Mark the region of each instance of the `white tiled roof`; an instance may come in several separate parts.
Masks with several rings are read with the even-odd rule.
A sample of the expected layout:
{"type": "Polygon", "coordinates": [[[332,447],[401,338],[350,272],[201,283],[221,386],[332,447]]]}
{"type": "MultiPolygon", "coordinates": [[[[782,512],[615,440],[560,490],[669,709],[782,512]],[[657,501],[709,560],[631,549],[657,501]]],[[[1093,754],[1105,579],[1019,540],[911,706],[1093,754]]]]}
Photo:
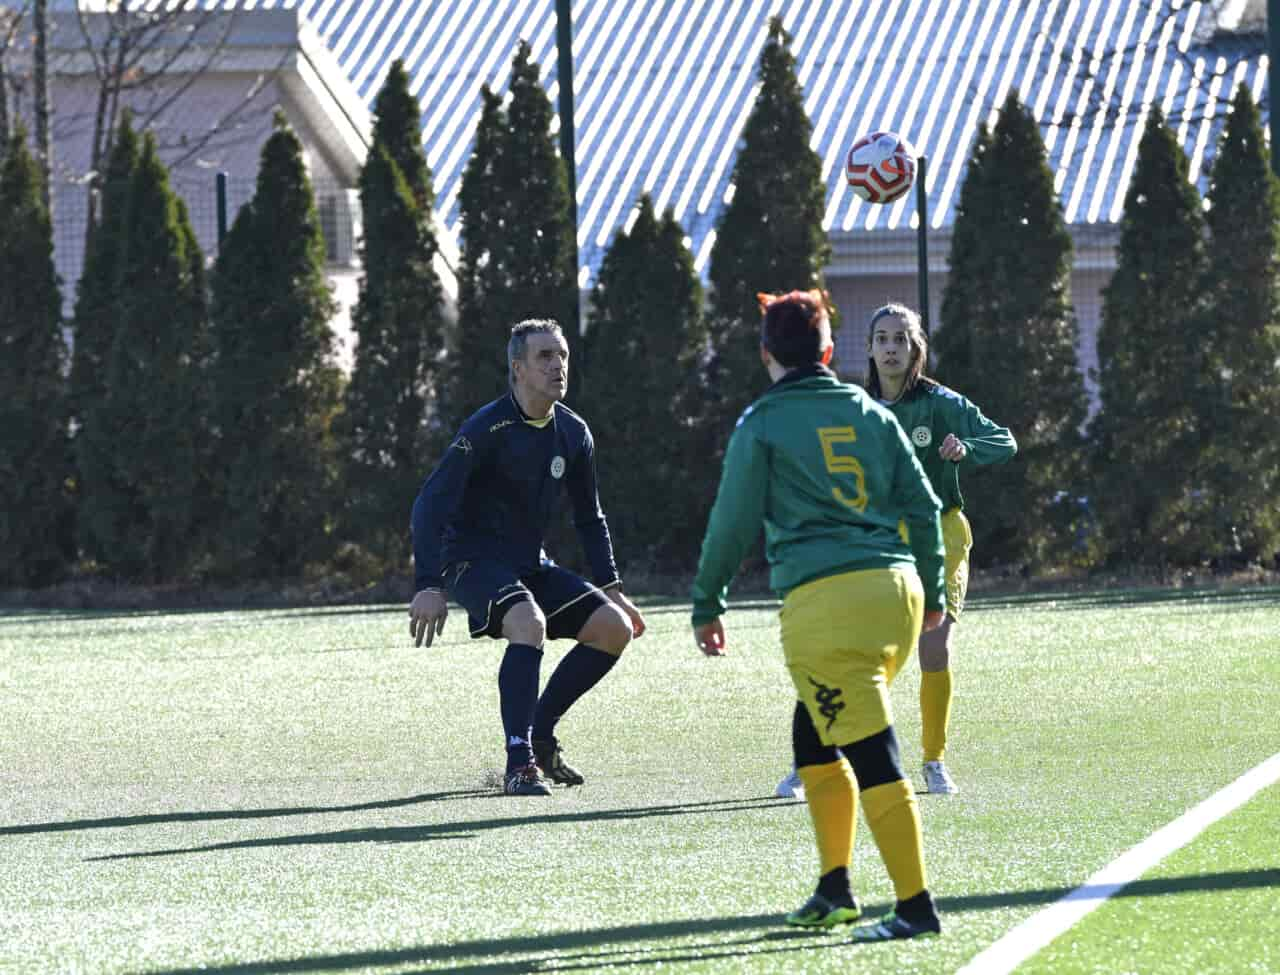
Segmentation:
{"type": "MultiPolygon", "coordinates": [[[[1196,0],[590,0],[574,0],[574,15],[579,231],[582,265],[592,270],[642,192],[650,192],[659,208],[671,206],[688,234],[701,271],[709,256],[715,222],[726,199],[737,141],[757,92],[755,70],[770,15],[780,11],[790,34],[828,190],[825,224],[833,234],[909,227],[914,221],[913,194],[889,207],[864,204],[845,189],[842,176],[843,151],[859,134],[879,128],[896,129],[929,158],[929,223],[939,227],[952,222],[968,148],[980,120],[988,120],[1013,86],[1039,119],[1068,221],[1083,224],[1118,220],[1148,105],[1158,103],[1175,126],[1201,189],[1227,104],[1240,83],[1265,99],[1267,68],[1264,35],[1215,35],[1213,6],[1196,0]]],[[[517,41],[529,39],[554,105],[557,93],[555,0],[236,0],[244,8],[294,7],[316,30],[368,106],[393,59],[404,58],[424,113],[423,136],[445,226],[458,232],[458,191],[478,113],[480,84],[503,87],[517,41]]]]}

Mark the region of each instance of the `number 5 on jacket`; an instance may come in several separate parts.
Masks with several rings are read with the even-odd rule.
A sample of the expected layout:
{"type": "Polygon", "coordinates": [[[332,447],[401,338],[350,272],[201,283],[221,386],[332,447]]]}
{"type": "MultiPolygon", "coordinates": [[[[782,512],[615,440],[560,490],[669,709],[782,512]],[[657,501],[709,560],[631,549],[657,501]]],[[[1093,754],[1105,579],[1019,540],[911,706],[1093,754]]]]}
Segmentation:
{"type": "Polygon", "coordinates": [[[853,474],[856,484],[856,496],[851,499],[837,486],[832,488],[832,496],[842,504],[859,512],[864,512],[869,501],[865,486],[865,472],[859,461],[851,455],[836,453],[835,444],[856,442],[856,434],[853,426],[817,428],[828,472],[835,474],[853,474]]]}

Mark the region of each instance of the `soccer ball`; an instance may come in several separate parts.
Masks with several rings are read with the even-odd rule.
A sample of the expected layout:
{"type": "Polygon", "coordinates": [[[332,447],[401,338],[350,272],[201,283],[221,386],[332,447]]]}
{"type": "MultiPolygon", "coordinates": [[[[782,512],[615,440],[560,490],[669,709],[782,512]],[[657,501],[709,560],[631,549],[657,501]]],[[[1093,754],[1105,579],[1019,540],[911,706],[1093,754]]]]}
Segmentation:
{"type": "Polygon", "coordinates": [[[902,197],[912,187],[916,166],[915,156],[909,144],[896,133],[877,131],[864,136],[855,141],[848,153],[846,165],[846,176],[848,184],[859,197],[872,203],[888,204],[902,197]]]}

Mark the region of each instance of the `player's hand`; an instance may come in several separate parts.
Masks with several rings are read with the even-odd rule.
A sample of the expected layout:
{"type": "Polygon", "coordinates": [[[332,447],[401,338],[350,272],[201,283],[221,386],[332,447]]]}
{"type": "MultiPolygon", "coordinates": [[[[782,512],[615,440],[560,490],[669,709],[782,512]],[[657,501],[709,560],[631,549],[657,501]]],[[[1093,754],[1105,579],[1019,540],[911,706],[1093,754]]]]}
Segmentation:
{"type": "Polygon", "coordinates": [[[416,648],[423,646],[424,640],[427,647],[431,646],[435,636],[442,633],[448,613],[445,595],[442,591],[427,589],[419,592],[414,596],[409,609],[411,635],[414,639],[416,648]]]}
{"type": "Polygon", "coordinates": [[[725,634],[722,621],[718,618],[710,622],[693,628],[697,647],[705,655],[711,657],[725,655],[725,634]]]}
{"type": "Polygon", "coordinates": [[[922,628],[922,632],[927,632],[936,629],[941,626],[945,619],[945,610],[929,610],[924,613],[922,628]]]}
{"type": "Polygon", "coordinates": [[[945,460],[960,463],[967,455],[968,449],[964,443],[950,432],[944,439],[939,449],[940,456],[945,460]]]}
{"type": "Polygon", "coordinates": [[[633,637],[638,638],[646,632],[646,626],[643,616],[640,611],[621,590],[621,586],[616,586],[606,591],[610,599],[629,617],[632,629],[633,637]]]}

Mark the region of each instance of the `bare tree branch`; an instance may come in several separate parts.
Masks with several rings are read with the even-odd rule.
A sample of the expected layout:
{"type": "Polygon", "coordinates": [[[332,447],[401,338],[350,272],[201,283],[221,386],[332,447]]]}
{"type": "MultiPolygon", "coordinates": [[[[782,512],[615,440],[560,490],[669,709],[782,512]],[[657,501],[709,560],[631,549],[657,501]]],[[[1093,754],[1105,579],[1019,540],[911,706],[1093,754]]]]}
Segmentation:
{"type": "Polygon", "coordinates": [[[154,108],[143,121],[143,128],[148,127],[192,87],[214,64],[224,50],[238,16],[238,11],[232,11],[228,15],[220,36],[201,65],[186,73],[186,78],[169,97],[163,99],[158,107],[154,108]]]}
{"type": "MultiPolygon", "coordinates": [[[[1064,12],[1057,13],[1054,22],[1036,34],[1047,42],[1047,48],[1063,62],[1079,61],[1062,114],[1039,121],[1042,128],[1094,125],[1100,120],[1107,125],[1118,125],[1138,119],[1149,106],[1139,100],[1124,104],[1121,90],[1105,95],[1105,79],[1117,61],[1132,70],[1139,54],[1148,65],[1162,49],[1165,63],[1181,63],[1187,72],[1194,72],[1196,62],[1201,56],[1202,45],[1192,44],[1182,51],[1176,36],[1166,42],[1162,40],[1169,25],[1187,14],[1185,8],[1176,9],[1169,0],[1147,0],[1135,17],[1143,22],[1154,13],[1157,20],[1145,41],[1137,41],[1126,45],[1098,48],[1096,44],[1076,43],[1078,36],[1072,34],[1064,12]]],[[[1266,52],[1266,37],[1259,35],[1237,35],[1237,43],[1243,55],[1258,56],[1266,52]]],[[[1185,103],[1186,89],[1178,93],[1171,115],[1178,112],[1185,103]]],[[[1216,66],[1209,64],[1210,78],[1216,76],[1216,66]]]]}
{"type": "Polygon", "coordinates": [[[271,72],[259,75],[251,89],[240,101],[238,105],[211,126],[199,140],[187,147],[187,151],[173,160],[171,166],[175,168],[189,161],[204,149],[215,136],[219,134],[231,123],[235,121],[246,111],[269,81],[274,80],[288,61],[291,54],[286,52],[271,72]]]}
{"type": "Polygon", "coordinates": [[[4,158],[12,135],[11,116],[9,109],[9,81],[7,65],[7,55],[22,22],[31,7],[30,0],[26,1],[20,9],[0,8],[0,86],[0,159],[4,158]]]}
{"type": "Polygon", "coordinates": [[[51,215],[51,182],[53,157],[50,136],[49,122],[51,110],[48,80],[48,0],[34,0],[33,15],[35,38],[34,80],[35,90],[35,140],[39,165],[43,179],[41,193],[46,212],[51,215]]]}
{"type": "MultiPolygon", "coordinates": [[[[150,128],[206,75],[223,55],[241,12],[203,8],[193,3],[176,4],[163,10],[138,10],[125,3],[107,9],[99,22],[102,35],[100,49],[95,42],[83,2],[77,4],[77,14],[86,48],[92,57],[99,87],[98,109],[91,153],[91,170],[100,171],[113,145],[122,96],[156,88],[161,94],[139,115],[139,127],[150,128]],[[216,34],[211,36],[210,27],[218,23],[216,34]],[[179,35],[178,43],[169,43],[179,35]]],[[[208,142],[208,135],[198,143],[202,146],[208,142]]]]}

